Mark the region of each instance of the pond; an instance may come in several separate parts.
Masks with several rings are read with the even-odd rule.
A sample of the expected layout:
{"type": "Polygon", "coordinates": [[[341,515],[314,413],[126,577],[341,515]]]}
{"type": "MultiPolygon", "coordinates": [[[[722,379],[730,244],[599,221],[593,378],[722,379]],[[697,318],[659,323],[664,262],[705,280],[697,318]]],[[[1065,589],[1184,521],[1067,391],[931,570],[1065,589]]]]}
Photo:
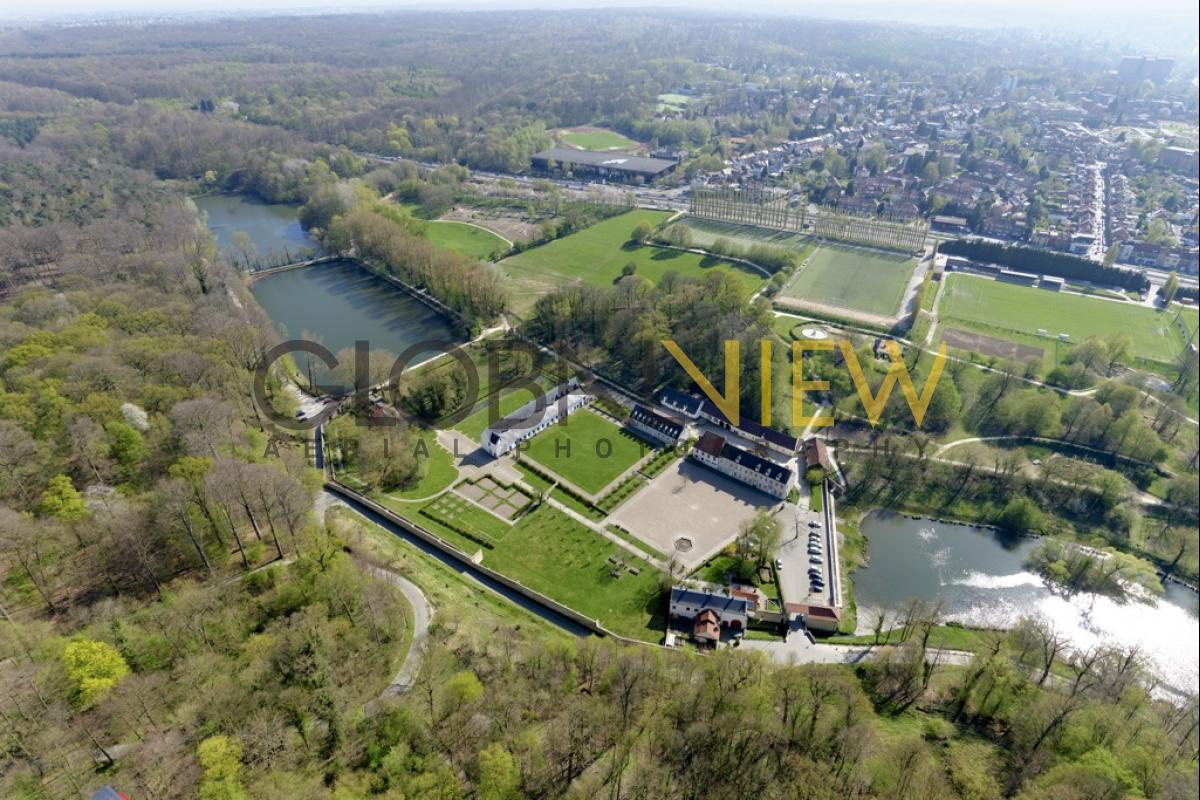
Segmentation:
{"type": "Polygon", "coordinates": [[[1038,576],[1025,568],[1025,559],[1038,542],[1034,538],[1005,536],[972,526],[913,519],[875,511],[864,519],[860,529],[869,542],[870,566],[856,570],[852,576],[860,634],[870,633],[871,620],[876,609],[899,610],[908,599],[944,600],[948,619],[977,627],[1006,628],[1023,616],[1042,617],[1068,636],[1076,648],[1102,643],[1126,646],[1140,645],[1163,681],[1180,690],[1196,692],[1200,680],[1200,598],[1185,587],[1170,583],[1156,605],[1135,602],[1121,603],[1103,596],[1082,593],[1068,599],[1052,592],[1038,576]]]}
{"type": "Polygon", "coordinates": [[[203,218],[216,240],[218,249],[229,261],[243,267],[260,268],[295,262],[317,252],[319,248],[299,223],[299,204],[268,204],[247,195],[222,193],[205,195],[193,198],[203,218]],[[247,235],[240,243],[235,235],[239,230],[247,235]]]}
{"type": "MultiPolygon", "coordinates": [[[[318,342],[334,353],[354,346],[357,340],[367,340],[370,350],[382,350],[396,356],[415,343],[427,340],[458,343],[463,342],[445,317],[386,281],[351,261],[334,261],[263,276],[252,282],[250,290],[285,339],[306,339],[318,342]]],[[[314,380],[327,382],[329,372],[314,366],[314,380]]],[[[410,362],[411,367],[425,356],[421,356],[410,362]]],[[[307,369],[301,358],[301,369],[307,369]]]]}

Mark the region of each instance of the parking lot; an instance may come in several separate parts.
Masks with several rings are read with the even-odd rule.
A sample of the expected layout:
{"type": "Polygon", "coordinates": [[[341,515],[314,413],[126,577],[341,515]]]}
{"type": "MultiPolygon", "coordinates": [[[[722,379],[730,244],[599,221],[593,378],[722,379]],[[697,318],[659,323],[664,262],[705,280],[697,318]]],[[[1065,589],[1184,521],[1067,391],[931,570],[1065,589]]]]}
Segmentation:
{"type": "Polygon", "coordinates": [[[619,509],[610,519],[668,556],[673,556],[690,572],[735,539],[742,522],[751,518],[758,508],[777,506],[780,501],[685,458],[663,472],[619,509]]]}
{"type": "Polygon", "coordinates": [[[786,602],[833,604],[834,583],[830,570],[830,558],[836,556],[836,550],[824,525],[823,513],[808,510],[808,502],[803,502],[798,506],[787,506],[781,513],[780,521],[783,528],[783,539],[777,556],[783,566],[779,573],[780,586],[786,602]],[[809,570],[816,568],[824,587],[818,591],[813,590],[809,570]],[[816,533],[820,553],[816,556],[810,553],[810,533],[816,533]]]}

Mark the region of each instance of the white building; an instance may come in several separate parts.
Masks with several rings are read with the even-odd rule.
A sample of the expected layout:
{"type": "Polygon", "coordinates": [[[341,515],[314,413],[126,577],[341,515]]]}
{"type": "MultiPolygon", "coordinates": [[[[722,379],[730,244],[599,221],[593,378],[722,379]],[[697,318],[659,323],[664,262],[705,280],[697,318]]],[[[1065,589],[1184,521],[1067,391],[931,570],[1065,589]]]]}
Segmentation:
{"type": "Polygon", "coordinates": [[[627,421],[628,427],[654,444],[669,447],[676,446],[684,430],[682,425],[653,412],[638,403],[633,409],[627,421]]]}
{"type": "Polygon", "coordinates": [[[791,468],[760,457],[754,454],[728,443],[722,436],[706,431],[691,452],[691,457],[704,465],[779,499],[786,499],[795,484],[795,473],[791,468]]]}
{"type": "Polygon", "coordinates": [[[677,622],[696,620],[703,612],[714,613],[720,626],[736,630],[745,630],[749,617],[750,605],[748,601],[735,596],[731,593],[725,594],[694,590],[679,586],[671,588],[669,611],[670,618],[677,622]]]}
{"type": "Polygon", "coordinates": [[[494,457],[499,457],[511,451],[523,442],[531,438],[592,401],[595,397],[581,391],[577,379],[572,379],[550,390],[542,397],[530,401],[512,414],[490,425],[482,434],[481,443],[485,451],[494,457]]]}

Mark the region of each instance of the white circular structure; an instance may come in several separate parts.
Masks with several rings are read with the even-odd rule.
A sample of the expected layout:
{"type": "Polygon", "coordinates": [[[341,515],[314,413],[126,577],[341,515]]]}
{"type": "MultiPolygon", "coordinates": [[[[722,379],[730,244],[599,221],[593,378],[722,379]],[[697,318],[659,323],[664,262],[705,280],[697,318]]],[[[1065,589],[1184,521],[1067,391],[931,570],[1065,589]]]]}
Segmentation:
{"type": "Polygon", "coordinates": [[[804,328],[801,332],[804,338],[811,340],[823,340],[829,338],[829,335],[827,331],[817,328],[813,328],[804,328]]]}

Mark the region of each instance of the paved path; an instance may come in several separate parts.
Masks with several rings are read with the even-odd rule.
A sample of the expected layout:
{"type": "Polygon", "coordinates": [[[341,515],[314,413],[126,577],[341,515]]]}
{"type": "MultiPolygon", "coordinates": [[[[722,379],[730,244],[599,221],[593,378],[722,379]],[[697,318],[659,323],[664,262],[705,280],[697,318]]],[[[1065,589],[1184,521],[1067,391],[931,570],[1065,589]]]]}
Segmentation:
{"type": "Polygon", "coordinates": [[[425,642],[434,609],[419,587],[397,573],[373,565],[365,567],[372,575],[397,587],[408,601],[413,610],[413,636],[405,659],[396,675],[380,697],[385,698],[396,696],[409,688],[419,671],[425,642]]]}
{"type": "MultiPolygon", "coordinates": [[[[793,631],[786,641],[773,641],[744,639],[739,647],[765,651],[775,660],[781,663],[811,664],[815,663],[838,664],[855,664],[874,659],[878,654],[894,648],[887,646],[814,644],[802,631],[793,631]]],[[[940,665],[965,665],[971,661],[975,654],[966,651],[948,650],[938,651],[931,648],[928,652],[928,661],[936,657],[940,665]]]]}
{"type": "MultiPolygon", "coordinates": [[[[395,572],[372,565],[365,565],[366,571],[378,578],[396,586],[404,596],[413,610],[413,636],[405,659],[396,675],[381,695],[380,699],[394,696],[406,690],[412,683],[419,670],[424,644],[434,609],[418,586],[395,572]]],[[[326,511],[332,506],[340,506],[349,508],[348,504],[327,491],[320,491],[313,505],[319,519],[324,522],[326,511]]],[[[376,701],[367,705],[370,711],[376,701]]]]}

